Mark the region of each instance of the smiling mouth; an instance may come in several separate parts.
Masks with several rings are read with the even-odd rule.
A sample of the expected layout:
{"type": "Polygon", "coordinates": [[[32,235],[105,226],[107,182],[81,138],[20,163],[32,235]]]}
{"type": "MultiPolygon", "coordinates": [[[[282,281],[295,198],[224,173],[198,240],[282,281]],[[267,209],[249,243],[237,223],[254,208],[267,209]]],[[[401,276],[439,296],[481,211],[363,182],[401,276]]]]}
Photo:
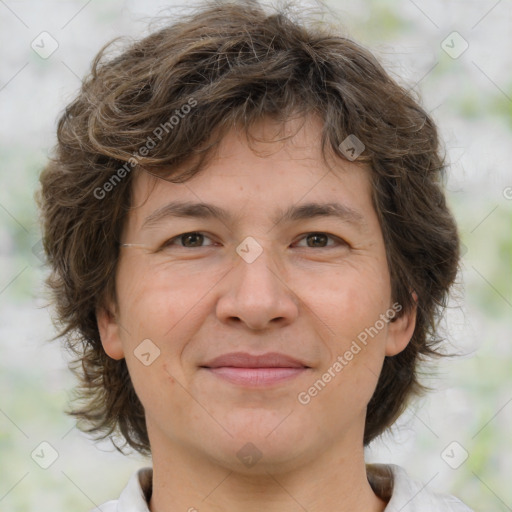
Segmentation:
{"type": "Polygon", "coordinates": [[[256,355],[245,352],[234,352],[221,355],[199,366],[214,376],[218,378],[236,385],[251,387],[264,387],[286,382],[302,374],[311,368],[302,361],[283,353],[274,352],[256,355]]]}

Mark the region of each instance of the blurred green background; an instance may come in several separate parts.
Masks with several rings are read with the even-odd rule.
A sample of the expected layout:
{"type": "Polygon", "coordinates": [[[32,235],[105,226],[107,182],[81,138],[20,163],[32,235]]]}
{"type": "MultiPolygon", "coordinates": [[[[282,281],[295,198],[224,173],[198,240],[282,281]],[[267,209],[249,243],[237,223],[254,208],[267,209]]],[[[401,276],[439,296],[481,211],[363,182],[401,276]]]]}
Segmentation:
{"type": "MultiPolygon", "coordinates": [[[[462,269],[453,302],[443,325],[450,339],[448,349],[461,354],[426,372],[424,381],[434,392],[416,402],[394,428],[368,448],[367,461],[398,463],[434,490],[453,493],[477,511],[512,511],[512,345],[511,341],[512,295],[511,259],[512,251],[512,52],[512,5],[498,1],[332,1],[328,3],[347,34],[370,48],[399,81],[416,91],[439,126],[450,165],[447,186],[448,199],[456,217],[464,245],[462,269]],[[446,448],[458,457],[467,452],[468,458],[454,470],[446,461],[446,448]]],[[[149,463],[139,456],[123,457],[107,442],[95,444],[75,428],[73,420],[64,413],[74,382],[58,343],[48,341],[54,334],[42,281],[45,273],[38,243],[40,237],[33,195],[37,187],[39,173],[55,140],[56,119],[64,107],[73,97],[96,52],[106,42],[119,35],[141,36],[147,32],[147,21],[174,3],[151,1],[0,1],[0,299],[0,511],[57,510],[85,511],[118,496],[132,471],[149,463]],[[30,46],[42,31],[48,31],[60,46],[44,60],[30,46]],[[59,456],[46,471],[34,462],[41,442],[49,442],[59,456]]]]}

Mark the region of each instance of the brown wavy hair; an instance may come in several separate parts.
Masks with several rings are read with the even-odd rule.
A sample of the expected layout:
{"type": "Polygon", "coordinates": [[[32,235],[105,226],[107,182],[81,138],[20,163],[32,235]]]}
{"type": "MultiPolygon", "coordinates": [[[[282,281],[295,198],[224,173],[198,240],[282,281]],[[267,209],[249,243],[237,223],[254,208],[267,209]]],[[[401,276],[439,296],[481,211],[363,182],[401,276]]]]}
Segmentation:
{"type": "Polygon", "coordinates": [[[356,161],[370,165],[374,207],[379,217],[386,247],[393,299],[404,307],[399,316],[415,306],[410,290],[417,292],[417,321],[411,341],[400,354],[385,359],[374,395],[368,405],[364,437],[365,445],[389,427],[403,411],[410,398],[424,389],[417,376],[420,362],[442,352],[438,324],[458,269],[459,241],[455,222],[446,204],[442,185],[445,165],[435,124],[411,92],[393,80],[369,51],[325,24],[300,21],[288,4],[268,10],[254,1],[238,2],[210,2],[119,51],[109,44],[98,53],[77,97],[68,105],[58,123],[58,140],[54,153],[40,176],[41,188],[37,196],[42,218],[44,246],[51,271],[47,281],[55,301],[59,334],[76,356],[72,367],[81,380],[73,413],[82,429],[102,437],[121,435],[130,446],[142,453],[150,452],[143,407],[135,392],[124,360],[109,359],[102,347],[95,314],[107,298],[115,301],[115,272],[119,254],[118,240],[131,202],[132,169],[144,169],[157,174],[166,168],[166,179],[183,183],[204,168],[222,137],[235,126],[247,132],[254,122],[264,117],[283,122],[295,116],[319,115],[323,122],[321,141],[323,155],[328,148],[342,159],[346,158],[338,145],[349,135],[355,135],[366,147],[356,161]],[[189,163],[181,175],[167,171],[189,163]],[[167,130],[157,142],[156,128],[167,130]],[[170,118],[174,115],[180,118],[177,124],[170,118]]]}

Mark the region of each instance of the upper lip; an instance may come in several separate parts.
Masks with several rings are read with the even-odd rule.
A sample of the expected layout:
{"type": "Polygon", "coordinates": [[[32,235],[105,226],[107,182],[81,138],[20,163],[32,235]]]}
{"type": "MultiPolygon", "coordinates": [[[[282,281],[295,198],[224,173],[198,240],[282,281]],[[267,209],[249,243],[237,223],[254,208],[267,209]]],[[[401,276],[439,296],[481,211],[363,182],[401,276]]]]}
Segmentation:
{"type": "Polygon", "coordinates": [[[290,356],[275,352],[258,355],[253,355],[243,352],[234,352],[221,355],[201,365],[201,367],[213,368],[224,367],[257,368],[281,368],[285,367],[294,368],[308,368],[308,366],[300,361],[290,356]]]}

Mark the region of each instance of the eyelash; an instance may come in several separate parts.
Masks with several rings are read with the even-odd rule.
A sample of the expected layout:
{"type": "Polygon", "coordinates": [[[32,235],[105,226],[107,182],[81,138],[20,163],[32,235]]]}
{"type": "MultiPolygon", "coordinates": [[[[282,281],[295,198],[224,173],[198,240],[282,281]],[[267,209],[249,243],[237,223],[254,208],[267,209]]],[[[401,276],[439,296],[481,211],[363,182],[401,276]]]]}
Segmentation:
{"type": "MultiPolygon", "coordinates": [[[[302,234],[298,241],[305,239],[311,235],[326,235],[329,239],[333,240],[340,246],[348,246],[349,244],[344,240],[334,235],[324,232],[320,232],[315,231],[302,234]]],[[[166,249],[173,246],[175,241],[180,239],[188,235],[202,235],[211,240],[212,238],[208,236],[203,232],[187,232],[176,236],[168,240],[162,244],[161,249],[166,249]]],[[[193,247],[177,246],[184,249],[195,249],[209,247],[214,246],[213,245],[193,247]]],[[[316,247],[321,249],[335,248],[332,246],[326,246],[322,247],[316,247]]],[[[307,248],[314,249],[315,247],[305,247],[307,248]]]]}

